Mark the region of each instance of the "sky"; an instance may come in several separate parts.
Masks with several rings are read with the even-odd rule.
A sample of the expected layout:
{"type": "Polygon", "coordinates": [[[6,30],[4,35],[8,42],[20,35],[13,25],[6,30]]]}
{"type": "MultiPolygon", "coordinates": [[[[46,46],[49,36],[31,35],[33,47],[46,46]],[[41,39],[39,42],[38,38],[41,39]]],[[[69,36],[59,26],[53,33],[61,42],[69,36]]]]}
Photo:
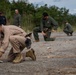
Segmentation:
{"type": "Polygon", "coordinates": [[[76,13],[76,0],[27,0],[30,2],[28,3],[33,3],[34,5],[38,4],[40,6],[46,4],[49,6],[56,5],[54,6],[60,7],[58,8],[65,7],[67,9],[69,9],[69,13],[73,14],[76,13]]]}

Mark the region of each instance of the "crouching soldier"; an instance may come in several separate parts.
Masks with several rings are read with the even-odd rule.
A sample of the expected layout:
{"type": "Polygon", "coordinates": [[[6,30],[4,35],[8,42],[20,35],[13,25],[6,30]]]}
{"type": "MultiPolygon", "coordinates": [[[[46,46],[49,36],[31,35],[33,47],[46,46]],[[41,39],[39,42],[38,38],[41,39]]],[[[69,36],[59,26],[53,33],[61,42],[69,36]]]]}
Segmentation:
{"type": "Polygon", "coordinates": [[[71,24],[66,21],[65,24],[65,26],[63,30],[67,35],[68,36],[72,36],[73,34],[73,29],[71,25],[71,24]]]}
{"type": "Polygon", "coordinates": [[[40,27],[35,27],[33,30],[34,37],[36,42],[40,41],[39,40],[39,38],[38,33],[41,32],[44,37],[44,40],[47,41],[54,41],[56,39],[54,38],[50,38],[51,33],[52,29],[57,30],[58,26],[58,24],[53,18],[48,15],[48,13],[44,12],[42,15],[41,23],[40,27]]]}
{"type": "Polygon", "coordinates": [[[36,60],[36,58],[35,53],[33,49],[29,49],[31,48],[31,42],[30,35],[32,34],[26,34],[26,32],[22,29],[16,26],[10,25],[6,26],[0,25],[0,32],[3,32],[4,34],[4,38],[0,47],[0,58],[5,52],[5,51],[7,48],[10,42],[12,46],[12,47],[8,55],[8,60],[14,63],[18,63],[22,61],[23,59],[23,55],[21,53],[22,51],[25,47],[30,50],[27,52],[26,53],[26,57],[29,57],[33,59],[31,60],[36,60]]]}

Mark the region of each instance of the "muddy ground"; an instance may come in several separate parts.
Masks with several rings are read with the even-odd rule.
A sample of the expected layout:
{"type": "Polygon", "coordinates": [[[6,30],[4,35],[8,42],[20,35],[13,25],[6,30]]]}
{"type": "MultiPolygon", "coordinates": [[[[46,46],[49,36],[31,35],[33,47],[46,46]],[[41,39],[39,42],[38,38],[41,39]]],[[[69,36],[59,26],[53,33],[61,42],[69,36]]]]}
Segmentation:
{"type": "MultiPolygon", "coordinates": [[[[34,40],[32,37],[32,43],[33,41],[32,47],[35,51],[37,59],[36,61],[32,61],[30,58],[25,58],[25,61],[22,62],[18,64],[14,64],[9,62],[7,62],[7,56],[9,51],[11,47],[10,45],[9,47],[6,51],[2,58],[1,59],[5,62],[1,63],[0,64],[0,75],[76,75],[76,33],[74,32],[73,36],[68,36],[62,32],[58,32],[56,33],[52,33],[51,37],[56,37],[56,40],[54,41],[46,42],[43,40],[43,36],[40,34],[39,33],[40,37],[40,42],[34,42],[34,40]]],[[[25,53],[26,50],[27,52],[26,47],[22,53],[25,53]]]]}

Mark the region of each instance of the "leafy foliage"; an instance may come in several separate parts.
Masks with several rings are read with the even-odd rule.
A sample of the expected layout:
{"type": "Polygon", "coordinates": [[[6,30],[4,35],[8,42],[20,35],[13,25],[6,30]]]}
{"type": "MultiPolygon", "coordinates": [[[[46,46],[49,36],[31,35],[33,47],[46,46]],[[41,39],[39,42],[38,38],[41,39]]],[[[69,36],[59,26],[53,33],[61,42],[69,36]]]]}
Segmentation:
{"type": "Polygon", "coordinates": [[[32,30],[34,26],[39,26],[40,24],[40,20],[42,16],[42,13],[46,11],[46,12],[56,20],[57,20],[58,24],[59,22],[59,27],[63,28],[64,22],[64,21],[68,20],[74,27],[76,25],[76,21],[75,23],[76,19],[76,15],[69,14],[69,9],[67,9],[64,7],[65,8],[60,8],[54,5],[55,6],[52,6],[48,7],[46,3],[44,6],[40,6],[39,8],[38,3],[35,7],[32,3],[30,4],[29,5],[28,0],[19,0],[16,2],[14,1],[16,0],[14,0],[11,2],[8,1],[10,0],[0,0],[0,10],[2,13],[3,11],[7,19],[8,23],[8,24],[12,24],[14,12],[15,9],[19,9],[19,11],[22,16],[22,27],[26,29],[26,30],[31,29],[32,30]]]}

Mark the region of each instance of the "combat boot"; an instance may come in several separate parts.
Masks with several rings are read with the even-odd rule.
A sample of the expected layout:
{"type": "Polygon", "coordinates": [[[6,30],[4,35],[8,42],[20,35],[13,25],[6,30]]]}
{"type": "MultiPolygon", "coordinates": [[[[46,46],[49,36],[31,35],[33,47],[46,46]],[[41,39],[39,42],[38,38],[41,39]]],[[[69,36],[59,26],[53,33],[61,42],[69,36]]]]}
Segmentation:
{"type": "Polygon", "coordinates": [[[45,42],[46,41],[55,41],[55,38],[46,38],[45,42]]]}
{"type": "Polygon", "coordinates": [[[70,32],[70,36],[73,36],[73,32],[70,32]]]}
{"type": "Polygon", "coordinates": [[[65,33],[67,34],[68,37],[69,35],[69,33],[65,33]]]}
{"type": "Polygon", "coordinates": [[[26,52],[26,57],[30,57],[31,59],[35,61],[36,59],[35,51],[32,49],[30,51],[26,52]]]}
{"type": "Polygon", "coordinates": [[[55,38],[49,38],[49,41],[55,41],[55,38]]]}
{"type": "Polygon", "coordinates": [[[39,42],[39,40],[35,40],[35,42],[39,42]]]}
{"type": "Polygon", "coordinates": [[[23,59],[23,57],[21,53],[15,53],[16,55],[14,56],[16,56],[14,60],[13,59],[13,63],[20,63],[23,59]]]}
{"type": "Polygon", "coordinates": [[[8,62],[12,62],[15,58],[16,57],[14,52],[13,54],[13,49],[12,47],[8,55],[8,62]]]}

